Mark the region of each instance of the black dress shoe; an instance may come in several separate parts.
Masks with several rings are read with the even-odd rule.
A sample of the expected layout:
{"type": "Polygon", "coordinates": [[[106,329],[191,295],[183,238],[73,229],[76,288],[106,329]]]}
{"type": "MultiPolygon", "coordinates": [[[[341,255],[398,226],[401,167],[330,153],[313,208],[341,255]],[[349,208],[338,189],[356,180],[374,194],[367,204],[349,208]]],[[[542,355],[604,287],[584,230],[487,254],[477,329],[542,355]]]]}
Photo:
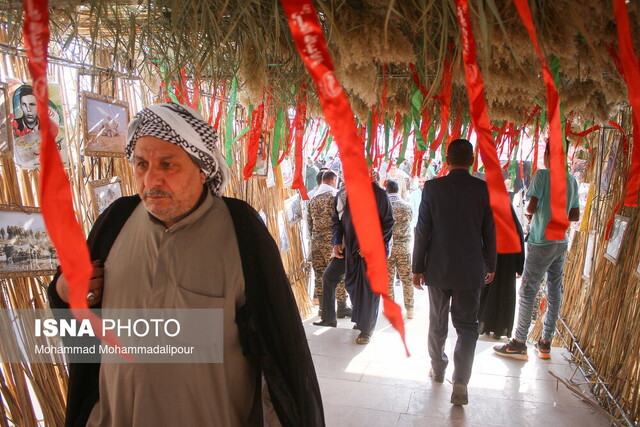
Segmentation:
{"type": "Polygon", "coordinates": [[[321,321],[313,322],[313,325],[319,326],[330,327],[337,327],[337,321],[333,321],[332,323],[331,321],[319,320],[321,321]]]}

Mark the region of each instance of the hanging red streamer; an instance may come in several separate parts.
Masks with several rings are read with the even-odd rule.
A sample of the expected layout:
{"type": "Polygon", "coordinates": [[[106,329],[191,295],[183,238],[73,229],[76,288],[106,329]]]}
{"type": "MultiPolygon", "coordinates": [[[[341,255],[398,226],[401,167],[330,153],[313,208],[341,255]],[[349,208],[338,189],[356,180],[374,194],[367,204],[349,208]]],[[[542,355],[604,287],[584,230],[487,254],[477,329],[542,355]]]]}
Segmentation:
{"type": "Polygon", "coordinates": [[[547,226],[545,235],[547,239],[556,241],[565,239],[569,223],[566,207],[567,203],[567,178],[565,155],[561,124],[559,95],[552,75],[540,48],[531,13],[527,0],[513,0],[532,41],[542,66],[542,71],[547,93],[547,107],[550,120],[549,125],[550,155],[550,187],[551,219],[547,226]]]}
{"type": "Polygon", "coordinates": [[[440,117],[440,127],[438,135],[430,147],[431,150],[434,150],[441,146],[444,139],[448,132],[451,99],[452,95],[452,67],[450,57],[452,49],[451,43],[449,46],[449,51],[445,57],[444,69],[442,81],[441,92],[439,96],[433,97],[440,100],[441,104],[440,117]]]}
{"type": "MultiPolygon", "coordinates": [[[[245,165],[243,172],[244,180],[248,180],[252,176],[257,160],[260,137],[262,133],[262,128],[264,116],[264,103],[261,103],[256,110],[253,110],[251,128],[249,132],[249,142],[247,148],[248,154],[247,162],[245,165]]],[[[268,154],[264,149],[262,155],[265,160],[268,154]]]]}
{"type": "MultiPolygon", "coordinates": [[[[50,120],[40,120],[41,145],[40,156],[40,187],[42,212],[50,237],[56,248],[66,278],[70,285],[70,305],[75,308],[88,308],[86,298],[89,282],[93,269],[84,235],[77,221],[73,207],[71,189],[52,133],[50,120]]],[[[33,91],[37,101],[38,117],[49,117],[48,106],[47,76],[46,72],[49,35],[47,2],[32,0],[24,0],[25,16],[24,33],[29,60],[28,64],[33,82],[33,91]]]]}
{"type": "Polygon", "coordinates": [[[299,53],[315,82],[325,117],[337,142],[342,160],[345,182],[357,237],[367,265],[367,273],[373,291],[381,295],[384,303],[384,312],[391,323],[400,333],[408,356],[409,355],[404,336],[404,327],[400,307],[388,297],[388,278],[385,251],[382,239],[382,232],[377,212],[376,204],[363,152],[365,147],[354,141],[359,141],[352,111],[346,96],[335,74],[333,64],[327,48],[322,29],[311,0],[281,0],[288,18],[289,25],[299,53]]]}
{"type": "Polygon", "coordinates": [[[484,88],[480,71],[477,63],[475,41],[471,25],[467,0],[456,0],[458,21],[461,28],[463,43],[463,58],[465,66],[465,78],[469,101],[469,107],[478,142],[479,150],[485,169],[486,179],[490,196],[490,203],[493,211],[496,228],[497,248],[498,253],[516,253],[521,251],[520,241],[511,212],[509,197],[504,182],[496,150],[493,142],[484,94],[484,88]]]}
{"type": "Polygon", "coordinates": [[[627,8],[625,0],[613,0],[615,17],[616,17],[618,42],[620,51],[620,59],[623,69],[623,76],[627,84],[632,113],[633,135],[633,144],[631,165],[627,181],[627,189],[623,205],[635,207],[638,205],[638,195],[640,188],[640,64],[633,49],[633,44],[627,8]]]}
{"type": "MultiPolygon", "coordinates": [[[[65,172],[53,134],[52,121],[44,119],[40,121],[41,146],[40,151],[40,194],[41,208],[48,234],[57,252],[64,275],[69,285],[70,307],[75,317],[81,319],[89,319],[94,329],[100,331],[99,319],[92,311],[88,310],[87,297],[89,283],[93,270],[90,255],[83,232],[77,221],[73,206],[72,195],[68,177],[65,172]]],[[[32,80],[33,93],[36,98],[38,117],[49,118],[47,75],[47,61],[49,37],[49,14],[47,1],[24,0],[25,21],[24,26],[24,36],[28,59],[28,66],[32,80]]],[[[119,345],[113,334],[108,334],[106,338],[101,336],[108,344],[119,345]]]]}
{"type": "Polygon", "coordinates": [[[298,112],[296,115],[294,122],[294,132],[295,154],[294,164],[295,165],[293,182],[291,188],[299,190],[303,200],[309,200],[304,181],[304,168],[305,166],[302,158],[303,156],[303,139],[305,131],[306,111],[306,104],[307,100],[306,95],[306,86],[303,84],[300,90],[298,102],[298,112]]]}

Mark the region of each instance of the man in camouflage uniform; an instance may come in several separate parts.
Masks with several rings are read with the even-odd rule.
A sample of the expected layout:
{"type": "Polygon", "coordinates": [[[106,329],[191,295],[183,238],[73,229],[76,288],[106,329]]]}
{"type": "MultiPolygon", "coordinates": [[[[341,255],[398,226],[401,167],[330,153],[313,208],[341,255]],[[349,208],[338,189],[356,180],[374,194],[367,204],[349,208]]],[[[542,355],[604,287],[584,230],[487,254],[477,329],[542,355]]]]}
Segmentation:
{"type": "MultiPolygon", "coordinates": [[[[309,202],[308,209],[308,228],[311,239],[312,264],[315,275],[315,295],[320,302],[322,308],[322,280],[323,274],[329,263],[333,252],[332,237],[332,218],[338,177],[334,171],[326,171],[323,175],[321,184],[316,190],[313,197],[309,202]]],[[[336,298],[338,302],[337,317],[342,318],[351,314],[346,305],[347,296],[343,280],[336,288],[336,298]]]]}
{"type": "Polygon", "coordinates": [[[410,204],[402,200],[399,194],[399,186],[397,181],[388,178],[386,185],[386,190],[392,205],[395,222],[393,229],[393,240],[390,256],[388,260],[389,288],[389,297],[394,300],[394,284],[396,271],[403,285],[404,304],[406,311],[406,316],[409,320],[413,318],[413,314],[414,293],[412,281],[411,258],[411,243],[412,229],[411,225],[413,212],[410,204]]]}

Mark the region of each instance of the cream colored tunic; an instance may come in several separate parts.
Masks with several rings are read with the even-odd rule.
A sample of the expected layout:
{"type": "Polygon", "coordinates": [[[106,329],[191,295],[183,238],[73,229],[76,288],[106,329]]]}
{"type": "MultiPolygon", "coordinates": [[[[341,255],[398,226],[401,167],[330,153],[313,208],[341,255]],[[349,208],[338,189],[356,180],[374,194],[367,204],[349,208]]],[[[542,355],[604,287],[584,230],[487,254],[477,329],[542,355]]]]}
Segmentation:
{"type": "Polygon", "coordinates": [[[232,220],[223,200],[208,193],[203,203],[191,214],[168,229],[146,211],[142,203],[136,208],[118,236],[105,263],[103,308],[224,308],[224,364],[102,364],[99,379],[100,397],[89,418],[87,426],[246,426],[253,402],[255,388],[256,372],[243,355],[235,320],[236,308],[244,303],[244,281],[239,251],[232,220]]]}

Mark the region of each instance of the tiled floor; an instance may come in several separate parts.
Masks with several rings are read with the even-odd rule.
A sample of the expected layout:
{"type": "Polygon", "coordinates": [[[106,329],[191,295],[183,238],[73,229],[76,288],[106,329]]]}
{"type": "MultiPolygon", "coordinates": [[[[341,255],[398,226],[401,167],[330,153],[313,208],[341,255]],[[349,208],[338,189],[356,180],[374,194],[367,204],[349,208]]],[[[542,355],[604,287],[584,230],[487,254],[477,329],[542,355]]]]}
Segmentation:
{"type": "MultiPolygon", "coordinates": [[[[549,370],[563,379],[578,382],[585,381],[576,368],[568,363],[569,352],[559,348],[552,348],[552,358],[549,362],[538,359],[530,345],[528,362],[502,358],[493,354],[491,347],[497,343],[481,336],[477,346],[473,372],[469,388],[469,404],[464,407],[450,405],[452,361],[444,384],[434,384],[428,376],[429,360],[426,347],[428,303],[426,296],[416,292],[416,317],[406,322],[408,347],[413,355],[407,359],[398,334],[381,314],[376,332],[368,346],[355,345],[355,341],[358,331],[352,330],[350,319],[341,319],[337,328],[316,327],[310,324],[318,318],[307,319],[304,323],[320,383],[328,426],[489,426],[605,426],[610,424],[607,418],[582,401],[549,374],[549,370]]],[[[455,330],[450,326],[447,354],[452,358],[452,344],[455,340],[455,330]]]]}

